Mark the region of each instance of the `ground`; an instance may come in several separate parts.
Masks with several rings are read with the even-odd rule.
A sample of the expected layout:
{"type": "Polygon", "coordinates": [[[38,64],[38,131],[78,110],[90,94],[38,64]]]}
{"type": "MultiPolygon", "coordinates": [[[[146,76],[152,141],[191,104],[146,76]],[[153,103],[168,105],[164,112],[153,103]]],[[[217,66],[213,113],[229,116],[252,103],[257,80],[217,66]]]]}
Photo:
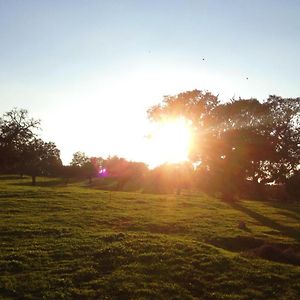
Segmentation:
{"type": "Polygon", "coordinates": [[[300,299],[300,206],[295,204],[285,204],[246,200],[230,204],[197,192],[186,192],[182,195],[153,195],[140,193],[114,192],[91,189],[83,183],[64,184],[56,180],[38,178],[38,186],[30,186],[30,178],[21,179],[11,176],[1,176],[0,184],[0,299],[300,299]]]}

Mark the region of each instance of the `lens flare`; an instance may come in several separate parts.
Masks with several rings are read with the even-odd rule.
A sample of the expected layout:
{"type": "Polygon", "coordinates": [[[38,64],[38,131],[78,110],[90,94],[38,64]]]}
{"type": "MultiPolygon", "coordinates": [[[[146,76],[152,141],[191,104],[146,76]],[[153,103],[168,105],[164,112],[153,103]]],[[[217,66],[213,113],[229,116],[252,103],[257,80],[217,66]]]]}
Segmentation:
{"type": "Polygon", "coordinates": [[[101,177],[105,177],[109,174],[108,173],[106,168],[100,168],[99,172],[98,170],[98,175],[101,177]]]}
{"type": "Polygon", "coordinates": [[[176,163],[188,160],[189,151],[191,142],[191,129],[189,123],[186,119],[181,118],[173,120],[166,120],[161,122],[157,124],[154,129],[149,136],[150,143],[148,159],[150,167],[153,167],[165,163],[176,163]]]}

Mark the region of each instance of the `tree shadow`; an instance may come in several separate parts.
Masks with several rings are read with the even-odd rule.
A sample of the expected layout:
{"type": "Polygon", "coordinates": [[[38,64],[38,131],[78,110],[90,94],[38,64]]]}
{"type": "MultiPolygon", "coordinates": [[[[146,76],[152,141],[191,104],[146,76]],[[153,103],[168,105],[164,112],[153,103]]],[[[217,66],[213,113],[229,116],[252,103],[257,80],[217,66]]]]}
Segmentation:
{"type": "Polygon", "coordinates": [[[246,214],[252,218],[259,222],[263,225],[271,228],[274,230],[280,231],[282,234],[294,239],[300,242],[300,231],[294,228],[293,228],[280,224],[273,220],[248,208],[244,206],[239,203],[229,203],[230,206],[235,209],[246,214]]]}
{"type": "Polygon", "coordinates": [[[287,211],[285,212],[280,212],[280,214],[285,216],[289,218],[291,218],[299,222],[300,222],[300,216],[298,216],[291,212],[287,211]]]}
{"type": "Polygon", "coordinates": [[[298,204],[284,203],[280,203],[277,202],[273,203],[269,203],[267,204],[273,207],[285,211],[280,213],[284,214],[297,220],[300,220],[300,205],[298,204]]]}
{"type": "Polygon", "coordinates": [[[67,184],[62,180],[52,180],[48,181],[40,181],[42,182],[37,181],[33,186],[31,181],[23,182],[13,183],[10,185],[23,186],[27,186],[44,187],[51,187],[60,186],[64,186],[67,184]]]}
{"type": "Polygon", "coordinates": [[[18,180],[23,179],[27,179],[30,177],[24,176],[22,177],[18,175],[0,175],[0,180],[18,180]]]}

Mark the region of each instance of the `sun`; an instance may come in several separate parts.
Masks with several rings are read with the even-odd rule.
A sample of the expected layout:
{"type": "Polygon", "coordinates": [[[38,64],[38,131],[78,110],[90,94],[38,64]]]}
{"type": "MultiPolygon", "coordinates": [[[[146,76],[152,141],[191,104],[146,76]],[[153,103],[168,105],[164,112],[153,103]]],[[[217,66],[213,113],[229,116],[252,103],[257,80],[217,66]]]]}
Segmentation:
{"type": "Polygon", "coordinates": [[[191,142],[191,130],[189,122],[183,118],[177,118],[179,119],[166,120],[156,123],[154,128],[149,136],[149,147],[147,152],[149,166],[154,167],[164,163],[177,163],[182,162],[188,160],[189,151],[191,142]]]}

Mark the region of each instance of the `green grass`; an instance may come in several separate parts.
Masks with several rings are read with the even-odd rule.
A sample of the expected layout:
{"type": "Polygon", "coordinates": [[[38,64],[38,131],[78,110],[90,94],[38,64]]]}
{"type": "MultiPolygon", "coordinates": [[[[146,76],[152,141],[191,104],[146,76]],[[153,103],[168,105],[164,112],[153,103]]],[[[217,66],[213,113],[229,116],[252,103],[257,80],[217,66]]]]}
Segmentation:
{"type": "Polygon", "coordinates": [[[282,249],[291,249],[297,254],[300,249],[300,207],[295,205],[282,205],[263,202],[244,200],[234,204],[229,204],[203,194],[165,195],[104,191],[88,188],[83,184],[75,183],[65,186],[60,181],[38,178],[39,185],[35,187],[29,186],[30,178],[20,179],[0,176],[0,298],[5,299],[300,299],[300,265],[286,261],[275,261],[272,255],[266,259],[257,257],[251,250],[260,246],[266,242],[282,249]],[[239,229],[238,225],[241,220],[246,223],[246,230],[239,229]]]}

